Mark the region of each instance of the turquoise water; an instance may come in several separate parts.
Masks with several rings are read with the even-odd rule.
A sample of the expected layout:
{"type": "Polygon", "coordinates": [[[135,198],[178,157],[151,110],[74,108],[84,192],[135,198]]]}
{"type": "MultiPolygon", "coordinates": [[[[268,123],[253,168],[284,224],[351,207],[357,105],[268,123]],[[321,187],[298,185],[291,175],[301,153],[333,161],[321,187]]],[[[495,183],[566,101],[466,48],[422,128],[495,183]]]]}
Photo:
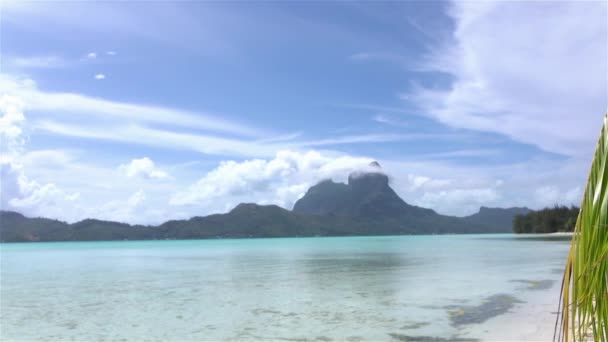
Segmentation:
{"type": "Polygon", "coordinates": [[[417,336],[477,338],[476,333],[486,331],[497,317],[526,307],[532,297],[555,296],[569,245],[569,241],[546,241],[534,239],[514,239],[512,235],[428,236],[171,241],[43,243],[29,244],[4,244],[0,246],[1,268],[0,336],[1,340],[227,340],[386,340],[417,336]]]}

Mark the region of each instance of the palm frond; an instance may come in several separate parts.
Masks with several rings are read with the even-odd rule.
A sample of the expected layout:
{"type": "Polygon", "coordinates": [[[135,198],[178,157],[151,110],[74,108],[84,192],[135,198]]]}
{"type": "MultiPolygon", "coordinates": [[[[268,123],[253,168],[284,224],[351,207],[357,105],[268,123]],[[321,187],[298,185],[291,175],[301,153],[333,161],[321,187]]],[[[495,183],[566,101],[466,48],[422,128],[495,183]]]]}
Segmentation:
{"type": "Polygon", "coordinates": [[[554,336],[554,340],[567,342],[572,341],[608,341],[608,112],[604,120],[579,213],[562,283],[559,314],[554,336]]]}

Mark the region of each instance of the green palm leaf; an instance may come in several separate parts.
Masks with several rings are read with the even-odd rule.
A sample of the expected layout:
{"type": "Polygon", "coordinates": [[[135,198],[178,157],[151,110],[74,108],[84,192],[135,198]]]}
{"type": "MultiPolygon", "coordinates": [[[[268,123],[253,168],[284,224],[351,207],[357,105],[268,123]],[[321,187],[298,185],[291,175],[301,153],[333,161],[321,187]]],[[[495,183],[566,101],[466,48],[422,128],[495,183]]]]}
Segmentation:
{"type": "Polygon", "coordinates": [[[560,304],[561,313],[556,324],[556,337],[558,341],[608,341],[608,112],[604,119],[597,148],[594,157],[577,221],[574,235],[564,274],[560,304]]]}

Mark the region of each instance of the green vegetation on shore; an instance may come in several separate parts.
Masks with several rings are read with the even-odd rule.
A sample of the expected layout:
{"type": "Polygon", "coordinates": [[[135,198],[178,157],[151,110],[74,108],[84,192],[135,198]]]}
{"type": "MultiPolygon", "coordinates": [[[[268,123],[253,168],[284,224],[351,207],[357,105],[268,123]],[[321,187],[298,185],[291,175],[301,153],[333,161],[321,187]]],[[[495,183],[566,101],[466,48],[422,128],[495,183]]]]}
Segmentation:
{"type": "Polygon", "coordinates": [[[543,233],[566,232],[573,232],[579,211],[579,208],[573,206],[569,207],[556,205],[554,208],[547,208],[537,211],[533,211],[523,215],[517,215],[513,220],[513,233],[543,233]]]}

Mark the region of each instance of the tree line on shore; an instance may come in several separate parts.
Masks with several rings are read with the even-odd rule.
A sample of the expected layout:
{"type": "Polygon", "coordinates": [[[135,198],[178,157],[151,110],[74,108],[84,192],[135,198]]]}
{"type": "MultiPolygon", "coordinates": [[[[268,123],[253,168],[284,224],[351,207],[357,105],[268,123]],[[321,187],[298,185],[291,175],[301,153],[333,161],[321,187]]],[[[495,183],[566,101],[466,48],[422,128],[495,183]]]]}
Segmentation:
{"type": "Polygon", "coordinates": [[[566,232],[573,232],[576,224],[577,217],[579,212],[579,208],[574,206],[559,206],[557,205],[552,208],[547,208],[540,210],[531,212],[524,215],[516,215],[513,221],[513,231],[516,233],[543,233],[566,232]]]}

